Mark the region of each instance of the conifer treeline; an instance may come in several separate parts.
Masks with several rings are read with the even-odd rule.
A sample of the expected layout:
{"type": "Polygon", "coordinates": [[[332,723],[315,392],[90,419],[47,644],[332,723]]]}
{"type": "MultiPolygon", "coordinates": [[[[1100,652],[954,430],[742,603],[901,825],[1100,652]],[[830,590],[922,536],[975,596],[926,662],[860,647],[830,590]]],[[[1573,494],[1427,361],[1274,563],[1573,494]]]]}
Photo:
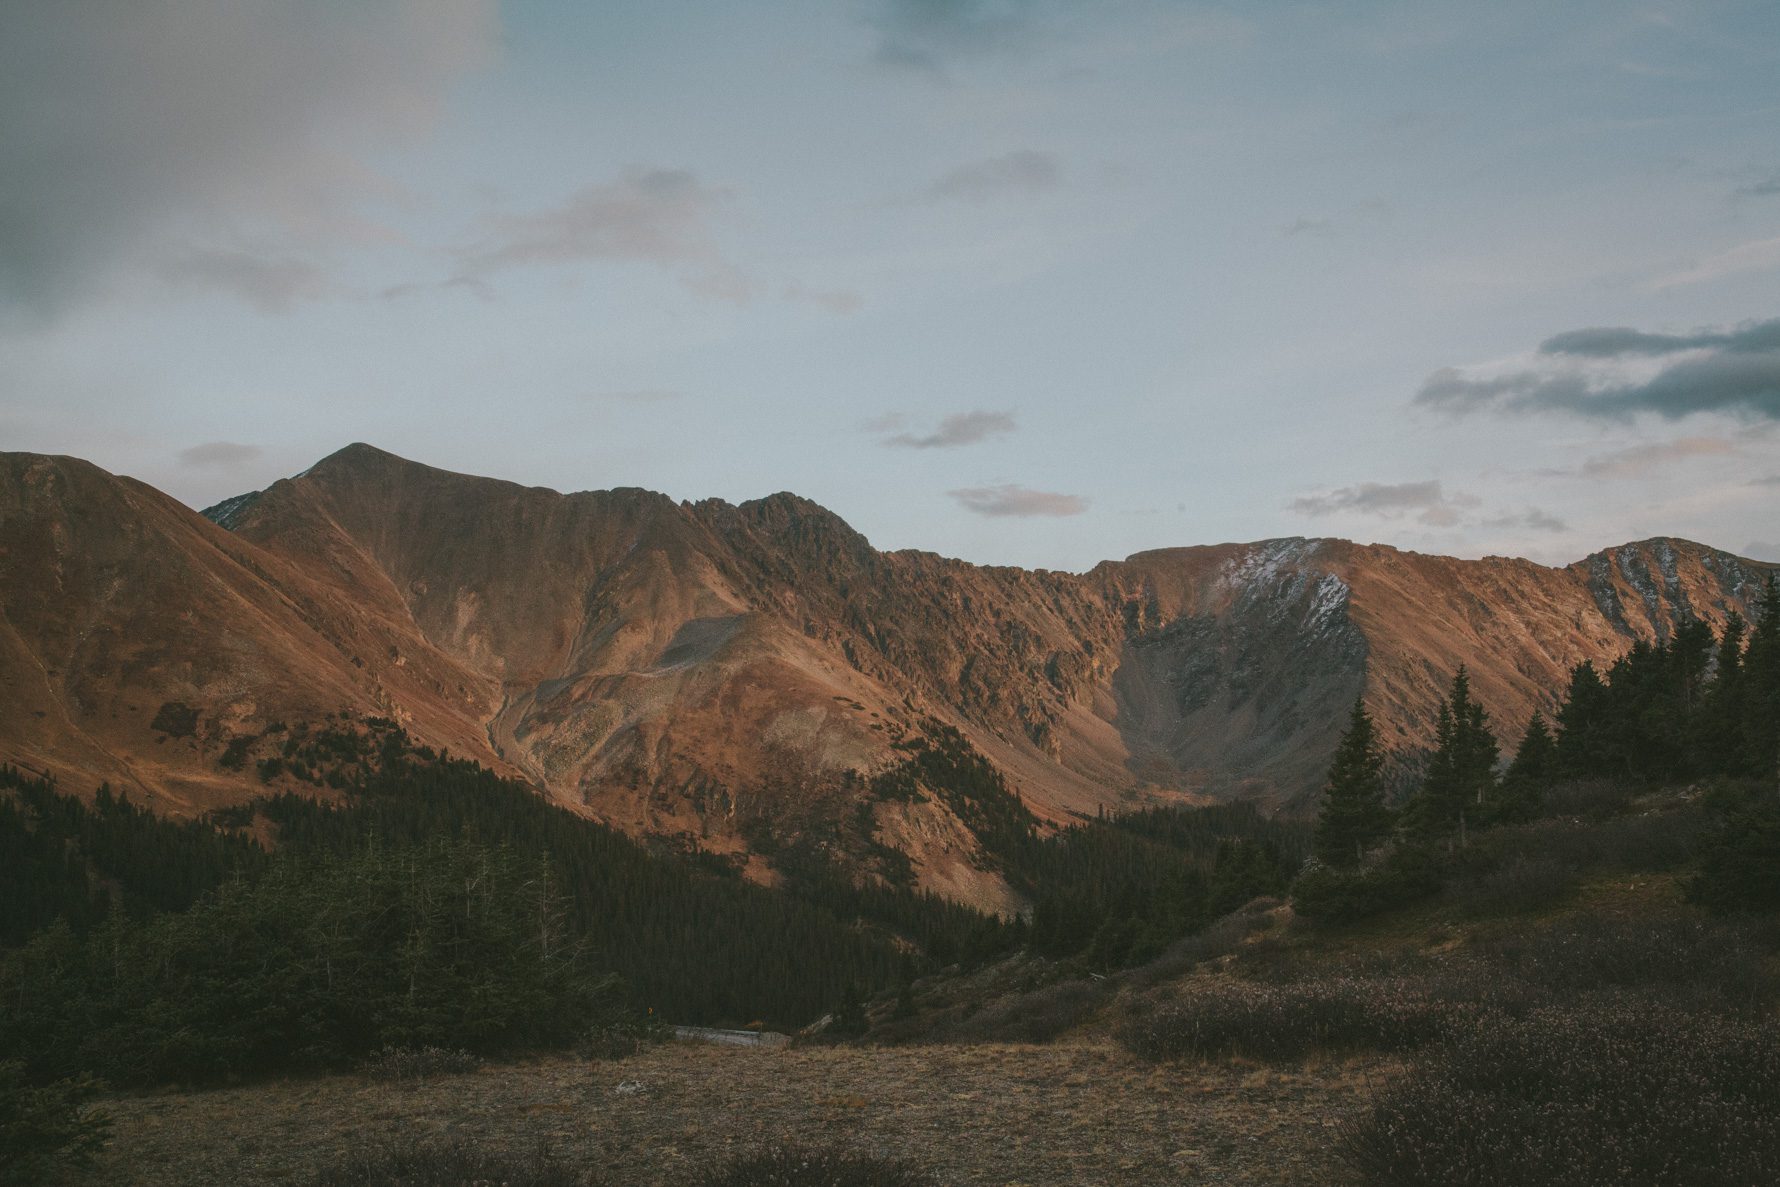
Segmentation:
{"type": "MultiPolygon", "coordinates": [[[[1294,891],[1301,914],[1339,917],[1362,915],[1439,888],[1439,875],[1430,845],[1464,841],[1469,831],[1537,817],[1548,789],[1558,781],[1607,781],[1647,788],[1712,778],[1768,790],[1741,795],[1736,806],[1738,829],[1721,828],[1710,840],[1707,867],[1741,864],[1729,895],[1769,895],[1744,868],[1762,865],[1748,838],[1780,834],[1780,804],[1772,793],[1780,779],[1780,586],[1769,576],[1752,630],[1734,613],[1718,637],[1700,621],[1680,624],[1666,641],[1636,643],[1601,675],[1589,660],[1574,668],[1553,729],[1538,712],[1533,715],[1506,770],[1499,772],[1498,749],[1487,714],[1472,696],[1468,675],[1461,665],[1438,709],[1435,749],[1419,787],[1401,804],[1388,803],[1383,773],[1385,760],[1364,703],[1356,701],[1332,763],[1314,835],[1320,867],[1299,880],[1294,891]]],[[[1771,897],[1780,905],[1780,870],[1774,871],[1771,897]]]]}

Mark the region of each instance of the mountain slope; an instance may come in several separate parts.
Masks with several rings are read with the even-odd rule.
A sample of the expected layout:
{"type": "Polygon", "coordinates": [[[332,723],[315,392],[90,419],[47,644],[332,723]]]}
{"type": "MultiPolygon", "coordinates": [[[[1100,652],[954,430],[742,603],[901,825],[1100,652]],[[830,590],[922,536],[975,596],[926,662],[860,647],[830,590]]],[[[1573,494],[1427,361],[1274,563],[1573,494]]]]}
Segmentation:
{"type": "Polygon", "coordinates": [[[1680,619],[1748,611],[1765,567],[1683,541],[1653,540],[1603,552],[1562,570],[1501,557],[1469,562],[1335,540],[1291,539],[1147,552],[1079,574],[975,566],[921,552],[879,552],[831,512],[788,493],[746,503],[680,503],[640,489],[567,494],[440,471],[357,444],[270,488],[211,509],[213,524],[147,488],[71,460],[9,455],[0,470],[0,659],[25,675],[0,700],[0,756],[75,776],[135,783],[186,811],[251,793],[215,763],[227,740],[341,709],[399,717],[418,738],[522,775],[557,799],[635,831],[685,834],[708,848],[757,856],[800,837],[870,869],[872,841],[904,852],[924,885],[984,905],[1012,901],[976,839],[940,796],[878,801],[864,789],[936,723],[957,728],[1040,818],[1058,821],[1111,804],[1236,794],[1296,807],[1311,802],[1351,698],[1364,694],[1389,745],[1408,750],[1429,742],[1437,699],[1461,662],[1508,745],[1534,708],[1548,708],[1574,662],[1615,657],[1632,639],[1662,636],[1680,619]],[[170,703],[195,709],[193,736],[166,740],[145,721],[170,703]]]}

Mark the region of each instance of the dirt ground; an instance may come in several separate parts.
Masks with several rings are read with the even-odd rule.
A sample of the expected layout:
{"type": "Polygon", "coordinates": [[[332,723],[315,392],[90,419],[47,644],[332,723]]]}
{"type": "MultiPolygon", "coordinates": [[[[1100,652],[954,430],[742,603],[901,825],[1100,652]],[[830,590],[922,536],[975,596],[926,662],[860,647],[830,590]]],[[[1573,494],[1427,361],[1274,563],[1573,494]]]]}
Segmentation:
{"type": "Polygon", "coordinates": [[[1335,1126],[1359,1107],[1386,1068],[1377,1062],[1353,1062],[1295,1071],[1229,1065],[1153,1067],[1102,1040],[1043,1046],[743,1049],[694,1044],[664,1044],[617,1063],[554,1058],[396,1086],[347,1075],[201,1092],[115,1098],[105,1104],[114,1121],[113,1140],[92,1179],[93,1183],[158,1185],[307,1183],[318,1167],[350,1151],[429,1134],[458,1136],[507,1148],[530,1149],[543,1140],[558,1155],[586,1161],[615,1185],[672,1184],[731,1153],[774,1142],[833,1143],[861,1152],[897,1155],[932,1169],[943,1184],[1007,1187],[1187,1184],[1318,1184],[1344,1181],[1328,1151],[1335,1126]]]}

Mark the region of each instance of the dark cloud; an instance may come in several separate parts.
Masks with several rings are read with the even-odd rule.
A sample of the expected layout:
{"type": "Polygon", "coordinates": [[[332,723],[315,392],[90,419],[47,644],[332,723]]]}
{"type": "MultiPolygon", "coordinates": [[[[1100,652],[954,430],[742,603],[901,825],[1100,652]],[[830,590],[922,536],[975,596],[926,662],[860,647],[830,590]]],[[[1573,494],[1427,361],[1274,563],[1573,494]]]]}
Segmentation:
{"type": "Polygon", "coordinates": [[[884,64],[942,76],[947,63],[955,59],[982,56],[1024,46],[1034,33],[1034,3],[1030,0],[880,0],[871,22],[880,36],[875,58],[884,64]]]}
{"type": "Polygon", "coordinates": [[[989,517],[1068,517],[1082,514],[1088,509],[1088,502],[1083,497],[1061,493],[1032,490],[1016,484],[1004,484],[999,486],[954,489],[947,493],[970,512],[989,517]]]}
{"type": "Polygon", "coordinates": [[[700,294],[740,302],[752,295],[749,280],[719,250],[710,232],[710,216],[729,196],[725,190],[705,186],[690,172],[674,169],[633,170],[614,182],[587,186],[561,206],[531,214],[501,216],[486,241],[464,254],[465,275],[479,277],[518,267],[597,261],[650,263],[673,271],[688,288],[700,294]]]}
{"type": "Polygon", "coordinates": [[[223,468],[239,466],[258,459],[264,453],[260,447],[227,441],[215,441],[201,444],[179,451],[180,465],[197,468],[223,468]]]}
{"type": "MultiPolygon", "coordinates": [[[[0,302],[50,315],[95,289],[116,271],[165,260],[169,241],[215,247],[249,230],[308,251],[379,235],[357,212],[361,201],[389,188],[367,164],[372,152],[430,129],[446,91],[466,72],[491,60],[498,36],[497,0],[366,0],[351,4],[291,3],[274,0],[82,0],[78,3],[0,3],[0,242],[0,302]]],[[[212,278],[256,301],[310,282],[251,276],[210,262],[212,278]]]]}
{"type": "Polygon", "coordinates": [[[300,300],[314,300],[336,295],[339,290],[324,270],[307,261],[288,257],[266,257],[244,251],[200,249],[164,260],[159,270],[164,279],[181,286],[221,291],[240,298],[267,312],[284,312],[300,300]]]}
{"type": "MultiPolygon", "coordinates": [[[[1018,424],[1010,413],[978,410],[949,416],[943,419],[937,429],[929,434],[897,433],[884,439],[883,444],[894,447],[921,449],[960,447],[979,443],[993,437],[1015,432],[1018,424]]],[[[877,427],[868,431],[886,431],[900,426],[901,418],[887,418],[874,423],[877,427]]]]}
{"type": "Polygon", "coordinates": [[[1394,484],[1365,483],[1316,495],[1297,498],[1288,505],[1290,509],[1304,515],[1319,516],[1347,512],[1391,518],[1412,514],[1421,522],[1434,526],[1454,526],[1461,519],[1463,511],[1476,506],[1479,500],[1462,492],[1447,497],[1439,480],[1394,484]]]}
{"type": "Polygon", "coordinates": [[[958,167],[936,180],[926,191],[927,198],[934,201],[957,200],[980,203],[1007,195],[1024,196],[1055,189],[1061,182],[1061,166],[1054,154],[1033,150],[1022,150],[958,167]]]}
{"type": "Polygon", "coordinates": [[[1624,327],[1587,328],[1553,336],[1539,345],[1538,352],[1545,355],[1564,355],[1593,358],[1649,357],[1700,349],[1718,349],[1739,353],[1764,353],[1780,350],[1780,318],[1768,321],[1747,323],[1731,331],[1675,335],[1651,334],[1624,327]]]}
{"type": "Polygon", "coordinates": [[[1589,458],[1581,465],[1580,474],[1592,478],[1616,478],[1639,477],[1652,473],[1672,462],[1703,456],[1721,456],[1737,453],[1737,446],[1728,439],[1720,437],[1688,437],[1670,441],[1640,445],[1589,458]]]}
{"type": "Polygon", "coordinates": [[[1780,173],[1766,179],[1741,187],[1735,191],[1736,195],[1744,197],[1767,197],[1780,195],[1780,173]]]}
{"type": "Polygon", "coordinates": [[[1747,323],[1735,330],[1684,335],[1661,335],[1617,328],[1579,330],[1549,339],[1539,347],[1539,357],[1552,362],[1504,374],[1474,377],[1455,367],[1438,370],[1422,385],[1415,402],[1461,414],[1489,408],[1510,413],[1556,411],[1589,418],[1626,420],[1647,412],[1673,420],[1700,413],[1718,412],[1766,420],[1780,420],[1780,321],[1747,323]],[[1628,373],[1622,368],[1626,362],[1666,359],[1655,372],[1628,373]],[[1602,370],[1600,364],[1622,364],[1620,371],[1602,370]]]}

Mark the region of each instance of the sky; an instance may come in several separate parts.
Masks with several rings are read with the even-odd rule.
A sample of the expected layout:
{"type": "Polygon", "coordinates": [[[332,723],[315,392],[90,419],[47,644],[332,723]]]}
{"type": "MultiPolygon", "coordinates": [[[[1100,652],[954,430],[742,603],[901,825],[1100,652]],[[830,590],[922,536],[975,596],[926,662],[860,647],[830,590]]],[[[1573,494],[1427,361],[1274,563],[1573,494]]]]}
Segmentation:
{"type": "Polygon", "coordinates": [[[984,563],[1077,570],[1144,549],[1294,535],[1337,536],[1453,555],[1508,554],[1561,564],[1614,544],[1668,534],[1780,561],[1780,4],[1751,2],[1189,3],[1182,0],[839,0],[735,4],[680,0],[24,0],[0,4],[0,449],[77,455],[201,506],[291,475],[353,440],[442,467],[570,491],[639,485],[687,500],[793,491],[830,507],[882,548],[919,548],[984,563]]]}

